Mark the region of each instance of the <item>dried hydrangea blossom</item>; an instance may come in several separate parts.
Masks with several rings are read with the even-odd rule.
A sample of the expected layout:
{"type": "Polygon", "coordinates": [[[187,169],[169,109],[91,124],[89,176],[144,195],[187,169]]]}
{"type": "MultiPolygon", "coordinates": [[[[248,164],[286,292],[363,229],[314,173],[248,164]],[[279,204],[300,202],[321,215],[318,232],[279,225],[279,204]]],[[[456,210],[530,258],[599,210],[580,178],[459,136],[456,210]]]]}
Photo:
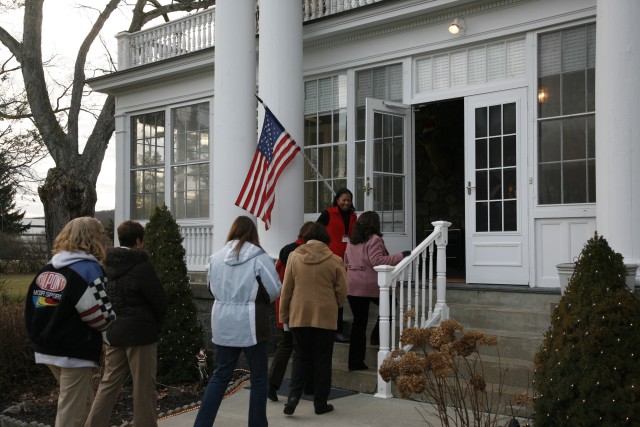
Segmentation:
{"type": "Polygon", "coordinates": [[[389,382],[393,380],[398,377],[399,373],[399,359],[391,357],[386,357],[382,363],[378,371],[381,377],[385,382],[389,382]]]}
{"type": "Polygon", "coordinates": [[[414,394],[419,394],[423,392],[425,387],[425,383],[426,379],[423,375],[403,375],[397,378],[396,383],[397,389],[399,393],[403,398],[407,398],[414,394]]]}
{"type": "Polygon", "coordinates": [[[486,389],[486,384],[485,380],[483,376],[475,372],[469,380],[469,384],[473,391],[477,393],[480,392],[484,392],[486,389]]]}
{"type": "Polygon", "coordinates": [[[439,350],[443,345],[451,343],[455,340],[455,332],[463,329],[463,325],[459,322],[454,320],[445,320],[432,332],[430,338],[430,342],[432,346],[435,350],[439,350]]]}
{"type": "Polygon", "coordinates": [[[447,376],[453,374],[454,370],[453,363],[453,359],[451,355],[447,353],[437,352],[426,354],[427,362],[432,371],[434,376],[438,377],[442,377],[447,376]]]}
{"type": "Polygon", "coordinates": [[[428,344],[433,330],[428,328],[417,328],[413,327],[404,329],[401,334],[400,341],[403,345],[411,345],[415,348],[423,348],[427,344],[428,344]]]}
{"type": "Polygon", "coordinates": [[[400,359],[399,364],[400,374],[403,375],[423,374],[425,371],[427,365],[425,356],[412,352],[409,352],[400,359]]]}

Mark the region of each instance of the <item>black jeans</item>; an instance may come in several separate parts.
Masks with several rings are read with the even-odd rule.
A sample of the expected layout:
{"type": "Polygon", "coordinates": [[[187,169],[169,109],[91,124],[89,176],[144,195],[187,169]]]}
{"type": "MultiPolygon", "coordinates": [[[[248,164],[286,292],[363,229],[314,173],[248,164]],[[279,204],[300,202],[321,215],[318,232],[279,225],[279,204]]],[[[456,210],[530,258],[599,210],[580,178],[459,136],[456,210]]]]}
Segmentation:
{"type": "MultiPolygon", "coordinates": [[[[353,296],[349,295],[348,300],[353,316],[353,321],[350,338],[349,355],[348,363],[350,368],[357,368],[365,363],[366,345],[366,332],[369,315],[369,308],[370,302],[379,306],[379,298],[353,296]]],[[[372,333],[372,341],[377,341],[378,337],[378,322],[372,333]]]]}
{"type": "Polygon", "coordinates": [[[288,403],[295,407],[299,401],[309,372],[313,372],[314,406],[316,410],[326,407],[331,387],[332,365],[332,359],[335,331],[309,327],[291,328],[294,341],[294,352],[293,369],[288,399],[288,403]]]}

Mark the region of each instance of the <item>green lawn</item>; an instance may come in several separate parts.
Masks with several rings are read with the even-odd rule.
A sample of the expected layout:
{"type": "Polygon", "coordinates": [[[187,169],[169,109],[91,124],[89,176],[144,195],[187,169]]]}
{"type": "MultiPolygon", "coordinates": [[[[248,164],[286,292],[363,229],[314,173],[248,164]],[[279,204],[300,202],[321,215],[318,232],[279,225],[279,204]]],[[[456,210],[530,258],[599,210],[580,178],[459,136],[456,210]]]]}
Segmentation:
{"type": "Polygon", "coordinates": [[[24,296],[26,293],[28,287],[36,274],[30,273],[29,274],[9,275],[0,275],[0,283],[3,282],[5,283],[5,288],[9,295],[16,296],[24,296]]]}

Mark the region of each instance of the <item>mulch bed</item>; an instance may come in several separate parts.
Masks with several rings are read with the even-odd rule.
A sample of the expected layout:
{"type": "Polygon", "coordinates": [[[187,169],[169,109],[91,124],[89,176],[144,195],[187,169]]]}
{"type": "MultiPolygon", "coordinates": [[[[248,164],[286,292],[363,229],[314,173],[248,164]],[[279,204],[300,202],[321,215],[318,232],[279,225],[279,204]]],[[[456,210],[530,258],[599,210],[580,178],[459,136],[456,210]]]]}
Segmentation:
{"type": "MultiPolygon", "coordinates": [[[[6,413],[2,414],[21,421],[41,423],[50,426],[54,426],[57,407],[58,390],[56,389],[42,390],[26,393],[20,399],[22,410],[17,413],[6,413]]],[[[206,384],[197,383],[172,386],[158,386],[158,414],[160,418],[197,406],[202,397],[206,384]]],[[[132,388],[130,384],[124,386],[115,405],[109,424],[121,426],[132,421],[133,413],[132,388]]],[[[229,387],[230,392],[246,379],[248,373],[242,370],[236,370],[229,387]]],[[[8,407],[16,404],[16,402],[0,402],[0,413],[8,407]]]]}

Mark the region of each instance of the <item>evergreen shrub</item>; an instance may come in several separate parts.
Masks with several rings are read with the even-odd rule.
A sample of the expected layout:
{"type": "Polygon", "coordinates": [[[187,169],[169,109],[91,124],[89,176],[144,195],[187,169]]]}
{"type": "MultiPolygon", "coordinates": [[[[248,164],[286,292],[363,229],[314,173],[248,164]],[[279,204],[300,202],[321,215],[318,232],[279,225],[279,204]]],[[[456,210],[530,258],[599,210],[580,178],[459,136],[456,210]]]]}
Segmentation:
{"type": "Polygon", "coordinates": [[[163,284],[168,302],[168,315],[161,330],[158,348],[158,362],[157,381],[163,384],[177,384],[196,381],[199,377],[196,355],[204,345],[203,330],[198,321],[196,308],[190,286],[185,257],[185,251],[182,245],[183,239],[178,225],[165,205],[156,208],[145,228],[144,248],[149,252],[151,261],[160,280],[163,284]]]}
{"type": "Polygon", "coordinates": [[[626,271],[622,256],[611,249],[605,239],[596,233],[585,245],[576,264],[576,268],[564,295],[553,312],[549,330],[545,333],[543,346],[535,356],[534,396],[534,426],[539,427],[565,425],[586,426],[610,426],[637,425],[640,414],[640,302],[629,290],[625,283],[626,271]]]}

